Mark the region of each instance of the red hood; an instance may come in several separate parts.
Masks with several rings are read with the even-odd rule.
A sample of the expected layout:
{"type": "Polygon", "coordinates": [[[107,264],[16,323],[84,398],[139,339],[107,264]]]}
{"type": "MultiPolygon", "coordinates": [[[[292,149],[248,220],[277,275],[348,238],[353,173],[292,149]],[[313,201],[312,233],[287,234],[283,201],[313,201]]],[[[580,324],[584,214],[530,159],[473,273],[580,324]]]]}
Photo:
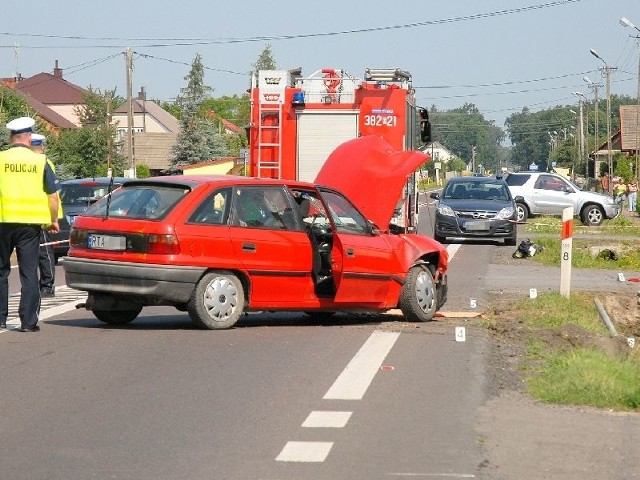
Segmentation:
{"type": "Polygon", "coordinates": [[[364,215],[382,229],[387,229],[408,178],[422,164],[429,160],[429,156],[419,151],[400,151],[395,149],[381,137],[370,135],[345,142],[336,148],[329,156],[316,177],[315,183],[341,191],[361,210],[364,215]]]}

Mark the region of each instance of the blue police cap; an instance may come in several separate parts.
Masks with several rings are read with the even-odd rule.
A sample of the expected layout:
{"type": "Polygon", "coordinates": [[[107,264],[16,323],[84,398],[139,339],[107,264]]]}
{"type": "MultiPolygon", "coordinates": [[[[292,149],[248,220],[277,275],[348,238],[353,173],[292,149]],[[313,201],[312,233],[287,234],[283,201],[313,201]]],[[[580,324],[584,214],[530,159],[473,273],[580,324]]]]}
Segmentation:
{"type": "Polygon", "coordinates": [[[31,138],[31,146],[40,146],[45,143],[46,139],[47,138],[43,135],[35,133],[32,133],[31,138]]]}

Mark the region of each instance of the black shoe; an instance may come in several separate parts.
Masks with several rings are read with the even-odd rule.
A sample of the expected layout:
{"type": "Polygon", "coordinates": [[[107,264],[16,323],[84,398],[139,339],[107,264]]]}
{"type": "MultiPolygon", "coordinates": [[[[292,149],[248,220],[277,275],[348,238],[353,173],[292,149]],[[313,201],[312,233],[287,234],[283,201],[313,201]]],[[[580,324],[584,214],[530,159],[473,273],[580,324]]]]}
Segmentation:
{"type": "Polygon", "coordinates": [[[40,327],[36,325],[37,326],[29,327],[28,328],[22,327],[17,329],[18,332],[36,332],[40,331],[40,327]]]}
{"type": "Polygon", "coordinates": [[[41,289],[40,293],[42,298],[47,298],[55,297],[55,291],[52,289],[41,289]]]}

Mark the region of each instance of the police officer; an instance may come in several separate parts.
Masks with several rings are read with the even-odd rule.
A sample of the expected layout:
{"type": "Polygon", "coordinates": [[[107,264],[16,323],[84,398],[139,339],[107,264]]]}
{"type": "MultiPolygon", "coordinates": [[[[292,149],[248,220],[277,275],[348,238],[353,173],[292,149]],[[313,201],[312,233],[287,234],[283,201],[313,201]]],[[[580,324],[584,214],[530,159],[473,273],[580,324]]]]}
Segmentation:
{"type": "MultiPolygon", "coordinates": [[[[40,293],[42,298],[55,296],[55,269],[56,259],[54,250],[49,234],[44,228],[41,232],[41,244],[39,254],[40,293]]],[[[46,136],[35,133],[31,134],[31,149],[36,153],[45,155],[45,150],[46,136]]],[[[55,166],[49,158],[45,157],[47,162],[55,173],[55,166]]],[[[59,202],[58,219],[62,219],[62,204],[59,202]]]]}
{"type": "Polygon", "coordinates": [[[10,132],[10,149],[0,152],[0,327],[6,328],[9,291],[8,279],[11,269],[11,256],[16,250],[21,286],[21,294],[18,312],[21,324],[19,332],[36,332],[40,329],[37,324],[41,301],[38,276],[38,258],[41,228],[46,228],[51,234],[59,232],[58,215],[58,181],[54,172],[42,156],[31,151],[30,147],[32,131],[35,121],[28,117],[21,117],[9,122],[6,126],[10,132]]]}

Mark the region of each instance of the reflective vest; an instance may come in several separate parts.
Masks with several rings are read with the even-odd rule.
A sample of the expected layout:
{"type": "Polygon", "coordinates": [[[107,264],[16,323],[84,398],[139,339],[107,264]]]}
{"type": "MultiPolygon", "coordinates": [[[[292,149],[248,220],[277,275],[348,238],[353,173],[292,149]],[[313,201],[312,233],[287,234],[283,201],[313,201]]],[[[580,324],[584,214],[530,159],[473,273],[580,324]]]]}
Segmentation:
{"type": "MultiPolygon", "coordinates": [[[[58,200],[58,219],[60,219],[64,218],[62,202],[60,196],[59,192],[57,192],[58,200]]],[[[39,153],[39,155],[42,155],[54,173],[56,172],[56,168],[55,165],[52,160],[51,160],[43,153],[39,153]]]]}
{"type": "Polygon", "coordinates": [[[51,217],[49,209],[47,196],[43,189],[45,162],[42,156],[33,152],[29,148],[17,146],[0,153],[0,222],[47,225],[51,224],[51,217]]]}

